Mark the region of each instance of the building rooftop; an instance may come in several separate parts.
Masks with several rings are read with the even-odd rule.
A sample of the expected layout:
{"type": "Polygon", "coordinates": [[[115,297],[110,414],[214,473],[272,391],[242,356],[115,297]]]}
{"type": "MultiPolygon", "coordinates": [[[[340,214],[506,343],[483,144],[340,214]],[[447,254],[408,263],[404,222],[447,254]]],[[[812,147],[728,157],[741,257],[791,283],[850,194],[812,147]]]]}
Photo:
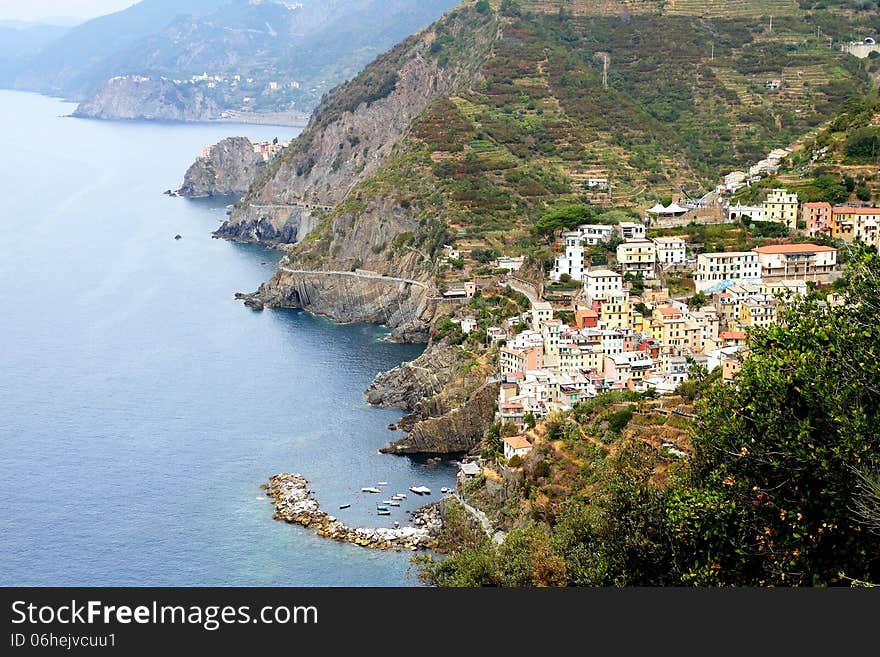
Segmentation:
{"type": "Polygon", "coordinates": [[[782,244],[776,245],[757,247],[753,251],[763,254],[779,254],[800,253],[823,252],[837,252],[836,248],[827,246],[823,246],[812,244],[782,244]]]}
{"type": "Polygon", "coordinates": [[[622,275],[609,269],[597,269],[586,272],[586,276],[591,278],[606,277],[613,277],[622,278],[622,275]]]}
{"type": "Polygon", "coordinates": [[[532,447],[531,443],[523,436],[518,435],[516,436],[506,437],[502,440],[514,450],[530,448],[532,447]]]}
{"type": "Polygon", "coordinates": [[[481,473],[481,469],[476,463],[469,462],[465,463],[462,463],[460,467],[460,471],[464,474],[468,476],[476,476],[481,473]]]}

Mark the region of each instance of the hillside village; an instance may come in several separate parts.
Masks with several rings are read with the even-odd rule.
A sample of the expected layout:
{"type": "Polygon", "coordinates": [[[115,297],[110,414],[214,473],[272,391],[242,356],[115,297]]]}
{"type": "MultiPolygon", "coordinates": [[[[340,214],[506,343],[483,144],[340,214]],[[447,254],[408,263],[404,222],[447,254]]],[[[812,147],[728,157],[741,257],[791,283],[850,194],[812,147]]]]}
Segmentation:
{"type": "MultiPolygon", "coordinates": [[[[528,431],[556,411],[569,411],[577,404],[612,390],[672,396],[696,369],[704,374],[719,369],[724,382],[732,382],[749,352],[749,329],[768,327],[777,322],[783,307],[797,296],[820,295],[829,304],[842,303],[833,286],[840,276],[839,250],[856,240],[880,248],[880,208],[800,202],[797,194],[781,188],[769,190],[762,204],[748,207],[730,202],[737,189],[776,171],[777,155],[771,155],[771,167],[725,178],[713,202],[718,224],[694,224],[707,205],[688,201],[659,203],[644,211],[642,220],[582,224],[554,235],[552,265],[538,286],[521,274],[526,257],[499,256],[491,264],[499,285],[529,298],[530,310],[488,327],[478,311],[465,308],[452,321],[460,327],[462,336],[477,336],[488,348],[497,349],[499,391],[496,422],[504,426],[503,455],[506,460],[525,457],[532,449],[528,431]],[[748,249],[710,252],[694,240],[701,228],[732,233],[758,225],[775,237],[748,249]]],[[[446,298],[469,300],[488,284],[477,279],[446,288],[446,298]]],[[[465,255],[453,246],[445,246],[445,260],[460,265],[465,255]]]]}

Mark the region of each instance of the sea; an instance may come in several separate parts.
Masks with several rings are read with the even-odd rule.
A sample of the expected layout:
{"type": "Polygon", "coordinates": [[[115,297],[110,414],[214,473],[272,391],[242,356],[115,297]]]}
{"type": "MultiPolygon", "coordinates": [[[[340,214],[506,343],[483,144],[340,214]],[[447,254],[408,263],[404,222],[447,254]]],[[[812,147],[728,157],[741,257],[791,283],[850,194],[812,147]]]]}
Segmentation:
{"type": "Polygon", "coordinates": [[[273,507],[259,486],[280,471],[304,474],[324,509],[353,526],[377,527],[409,522],[407,511],[440,497],[440,487],[454,485],[455,463],[379,454],[378,449],[399,435],[387,429],[402,413],[368,406],[362,394],[376,374],[418,356],[424,346],[389,343],[383,326],[339,325],[296,309],[253,312],[234,299],[235,292],[251,292],[272,275],[280,254],[258,245],[232,243],[211,238],[233,199],[190,200],[162,194],[177,187],[202,147],[230,136],[285,140],[298,134],[295,128],[247,125],[93,121],[68,117],[76,106],[54,98],[0,90],[0,292],[0,586],[417,586],[410,570],[411,553],[374,551],[317,537],[308,529],[272,520],[273,507]],[[376,503],[399,491],[409,496],[390,516],[376,516],[376,503]],[[386,481],[384,497],[359,491],[386,481]],[[433,493],[421,498],[407,489],[423,484],[433,493]]]}

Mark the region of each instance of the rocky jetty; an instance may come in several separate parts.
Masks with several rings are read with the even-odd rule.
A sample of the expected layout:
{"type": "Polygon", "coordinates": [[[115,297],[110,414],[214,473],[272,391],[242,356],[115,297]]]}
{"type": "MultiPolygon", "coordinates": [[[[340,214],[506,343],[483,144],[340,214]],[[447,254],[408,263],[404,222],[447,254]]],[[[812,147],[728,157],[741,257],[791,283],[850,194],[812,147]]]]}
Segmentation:
{"type": "Polygon", "coordinates": [[[215,101],[207,96],[198,87],[177,85],[171,80],[159,77],[133,76],[119,76],[110,79],[96,94],[79,105],[73,115],[82,118],[180,121],[185,122],[216,120],[220,115],[222,110],[215,101]]]}
{"type": "Polygon", "coordinates": [[[268,496],[274,500],[275,512],[274,519],[296,524],[314,530],[320,536],[369,548],[385,550],[402,550],[435,549],[438,544],[438,537],[442,524],[439,507],[435,504],[412,513],[414,526],[405,526],[393,528],[352,528],[322,510],[309,489],[307,480],[300,474],[283,473],[274,476],[264,485],[268,496]]]}
{"type": "Polygon", "coordinates": [[[177,194],[181,196],[196,198],[218,196],[241,196],[247,192],[263,164],[262,156],[254,151],[253,143],[245,137],[232,137],[223,140],[217,144],[210,147],[206,155],[198,158],[185,174],[184,181],[177,194]]]}

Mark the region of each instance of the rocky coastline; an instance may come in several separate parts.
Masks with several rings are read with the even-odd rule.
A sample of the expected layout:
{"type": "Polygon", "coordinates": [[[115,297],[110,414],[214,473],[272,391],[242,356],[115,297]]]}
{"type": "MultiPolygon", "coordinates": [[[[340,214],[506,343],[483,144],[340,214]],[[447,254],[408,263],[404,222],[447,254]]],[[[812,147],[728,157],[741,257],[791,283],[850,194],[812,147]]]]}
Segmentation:
{"type": "Polygon", "coordinates": [[[252,142],[247,137],[229,137],[210,147],[206,154],[198,158],[185,174],[184,181],[177,194],[184,197],[197,198],[220,196],[242,196],[247,192],[263,165],[262,155],[255,152],[252,142]]]}
{"type": "Polygon", "coordinates": [[[300,474],[283,473],[271,477],[268,482],[262,485],[268,497],[272,499],[275,507],[274,519],[315,530],[319,536],[368,548],[383,550],[402,550],[437,549],[442,522],[439,503],[432,504],[412,512],[413,525],[390,528],[353,528],[323,511],[308,486],[308,481],[300,474]]]}

